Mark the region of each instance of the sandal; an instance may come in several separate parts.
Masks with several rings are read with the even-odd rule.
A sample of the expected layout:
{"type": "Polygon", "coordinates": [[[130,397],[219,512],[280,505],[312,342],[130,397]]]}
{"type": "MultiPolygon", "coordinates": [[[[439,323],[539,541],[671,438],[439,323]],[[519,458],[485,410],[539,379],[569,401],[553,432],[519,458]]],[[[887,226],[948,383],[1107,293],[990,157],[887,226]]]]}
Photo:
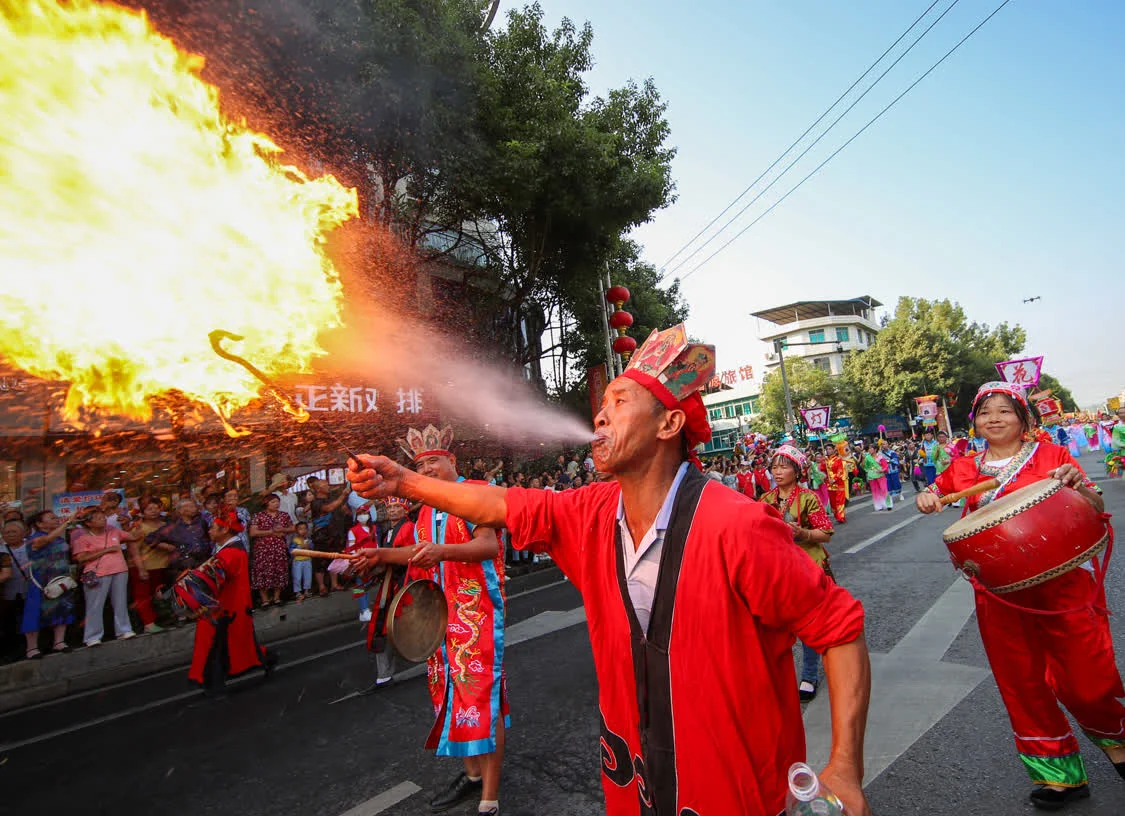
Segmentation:
{"type": "Polygon", "coordinates": [[[26,659],[33,659],[40,658],[42,655],[41,651],[37,648],[31,648],[26,651],[25,656],[26,659]]]}
{"type": "Polygon", "coordinates": [[[52,651],[58,653],[65,653],[70,651],[70,647],[64,641],[61,641],[54,643],[52,651]]]}

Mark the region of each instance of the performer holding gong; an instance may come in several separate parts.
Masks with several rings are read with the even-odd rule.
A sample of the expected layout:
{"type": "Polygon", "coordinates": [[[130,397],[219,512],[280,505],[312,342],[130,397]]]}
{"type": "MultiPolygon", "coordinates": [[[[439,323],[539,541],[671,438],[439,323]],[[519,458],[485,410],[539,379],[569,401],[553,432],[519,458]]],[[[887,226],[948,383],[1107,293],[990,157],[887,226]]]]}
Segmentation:
{"type": "MultiPolygon", "coordinates": [[[[474,796],[480,795],[478,814],[499,815],[498,793],[506,727],[509,727],[507,695],[502,667],[504,647],[503,553],[494,529],[469,522],[431,506],[422,505],[414,529],[415,547],[370,548],[357,552],[356,567],[362,569],[379,564],[409,565],[414,576],[431,578],[443,588],[448,605],[448,622],[444,646],[432,655],[427,664],[429,686],[436,719],[425,746],[440,755],[462,757],[466,769],[430,803],[432,812],[443,812],[474,796]]],[[[449,427],[439,430],[430,424],[422,432],[411,428],[401,445],[414,462],[419,475],[444,482],[466,481],[458,475],[455,456],[450,450],[454,435],[449,427]]]]}
{"type": "MultiPolygon", "coordinates": [[[[983,643],[1013,728],[1017,750],[1036,786],[1029,798],[1038,809],[1055,810],[1089,795],[1086,772],[1076,739],[1059,704],[1071,712],[1092,742],[1104,751],[1125,778],[1125,707],[1118,701],[1125,693],[1115,661],[1104,596],[1090,571],[1078,567],[1031,587],[991,596],[977,583],[976,610],[983,643]],[[1047,612],[1039,615],[1004,603],[1047,612]]],[[[926,514],[943,510],[942,496],[971,487],[985,478],[997,479],[999,487],[967,499],[966,514],[975,512],[1002,496],[1041,481],[1053,478],[1074,489],[1101,514],[1105,507],[1098,490],[1065,449],[1037,435],[1024,390],[999,381],[983,384],[974,399],[972,416],[976,434],[988,441],[988,449],[955,460],[915,501],[919,510],[926,514]]],[[[1049,527],[1044,530],[1044,544],[1052,533],[1049,527]]]]}

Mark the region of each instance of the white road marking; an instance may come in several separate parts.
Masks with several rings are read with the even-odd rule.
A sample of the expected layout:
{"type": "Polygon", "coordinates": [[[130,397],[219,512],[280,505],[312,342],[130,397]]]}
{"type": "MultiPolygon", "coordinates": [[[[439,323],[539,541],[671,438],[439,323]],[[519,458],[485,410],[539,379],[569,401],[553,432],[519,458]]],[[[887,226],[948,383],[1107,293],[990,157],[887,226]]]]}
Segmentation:
{"type": "Polygon", "coordinates": [[[421,791],[420,787],[413,782],[405,781],[359,804],[345,812],[340,816],[375,816],[400,802],[421,791]]]}
{"type": "Polygon", "coordinates": [[[886,538],[895,532],[907,526],[920,520],[924,517],[920,512],[860,542],[846,550],[841,554],[855,554],[880,541],[886,538]]]}
{"type": "MultiPolygon", "coordinates": [[[[163,698],[141,705],[132,707],[86,721],[79,722],[64,728],[15,742],[0,745],[0,753],[39,743],[50,739],[79,731],[98,725],[157,708],[169,704],[201,696],[201,691],[189,691],[163,698]]],[[[281,664],[273,671],[278,672],[302,665],[362,645],[363,640],[313,654],[293,661],[281,664]]],[[[232,679],[227,685],[233,686],[261,676],[255,673],[232,679]]],[[[71,698],[65,698],[58,702],[63,702],[71,698]]]]}
{"type": "MultiPolygon", "coordinates": [[[[872,690],[864,751],[865,783],[870,783],[958,704],[990,673],[984,669],[941,661],[942,657],[956,638],[973,612],[973,589],[965,580],[957,579],[889,654],[872,654],[872,690]]],[[[827,761],[831,745],[830,705],[825,693],[807,706],[804,717],[807,745],[807,759],[814,768],[822,768],[827,761]]]]}
{"type": "MultiPolygon", "coordinates": [[[[172,674],[183,673],[189,664],[185,663],[156,672],[71,694],[61,698],[39,702],[0,713],[0,720],[12,716],[51,706],[67,703],[94,695],[100,695],[115,689],[126,687],[172,674]]],[[[341,628],[356,626],[355,621],[346,621],[312,631],[300,633],[266,644],[271,649],[303,639],[334,631],[341,628]]]]}
{"type": "MultiPolygon", "coordinates": [[[[76,693],[58,699],[45,701],[0,713],[0,719],[46,707],[64,704],[93,695],[99,695],[114,689],[125,687],[172,674],[185,672],[186,663],[165,670],[76,693]]],[[[267,645],[272,648],[342,628],[356,626],[356,621],[345,621],[317,630],[299,633],[267,645]]],[[[196,695],[199,692],[186,692],[106,716],[108,721],[196,695]]],[[[364,644],[363,639],[355,642],[294,661],[281,664],[278,670],[295,666],[364,644]]],[[[508,596],[509,601],[569,583],[565,578],[564,579],[508,596]]],[[[40,741],[36,739],[8,745],[0,745],[1,751],[40,741]]],[[[83,725],[58,732],[52,732],[51,736],[72,732],[83,725]]],[[[359,695],[352,693],[333,703],[359,695]]]]}

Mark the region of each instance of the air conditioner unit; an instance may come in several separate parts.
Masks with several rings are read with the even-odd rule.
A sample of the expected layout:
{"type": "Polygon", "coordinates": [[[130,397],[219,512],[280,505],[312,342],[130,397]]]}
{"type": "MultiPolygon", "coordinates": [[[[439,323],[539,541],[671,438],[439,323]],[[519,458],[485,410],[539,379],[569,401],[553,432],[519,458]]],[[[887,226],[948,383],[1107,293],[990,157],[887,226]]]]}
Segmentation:
{"type": "Polygon", "coordinates": [[[765,358],[767,362],[776,362],[778,359],[778,354],[775,352],[765,352],[765,358]]]}

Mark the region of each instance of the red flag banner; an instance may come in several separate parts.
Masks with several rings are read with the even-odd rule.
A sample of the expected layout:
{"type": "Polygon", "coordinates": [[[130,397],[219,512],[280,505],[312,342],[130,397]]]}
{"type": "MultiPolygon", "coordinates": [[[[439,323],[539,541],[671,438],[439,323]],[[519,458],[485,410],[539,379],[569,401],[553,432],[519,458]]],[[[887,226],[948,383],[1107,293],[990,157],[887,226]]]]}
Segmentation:
{"type": "Polygon", "coordinates": [[[607,364],[603,363],[588,369],[587,380],[592,419],[600,410],[605,391],[608,384],[607,364]]]}

